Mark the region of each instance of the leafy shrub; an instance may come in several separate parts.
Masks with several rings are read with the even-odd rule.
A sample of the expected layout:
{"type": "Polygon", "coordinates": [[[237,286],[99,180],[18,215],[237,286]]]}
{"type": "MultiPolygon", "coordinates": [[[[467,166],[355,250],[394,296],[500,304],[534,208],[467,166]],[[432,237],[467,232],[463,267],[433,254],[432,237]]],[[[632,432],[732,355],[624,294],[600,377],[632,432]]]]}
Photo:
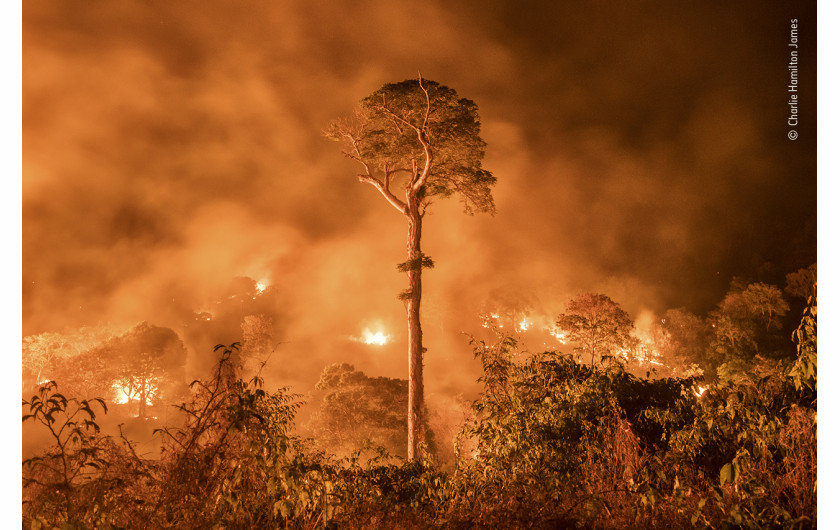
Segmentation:
{"type": "Polygon", "coordinates": [[[527,356],[515,353],[516,341],[501,335],[497,344],[475,343],[474,348],[484,368],[484,392],[474,406],[475,417],[462,432],[460,466],[452,480],[463,484],[456,503],[467,512],[484,514],[497,524],[502,516],[541,525],[566,524],[570,520],[593,525],[659,527],[698,525],[761,527],[773,526],[800,527],[816,523],[816,416],[808,389],[798,388],[781,363],[767,361],[736,381],[730,380],[702,388],[695,378],[642,380],[626,372],[621,364],[610,362],[592,368],[575,363],[571,357],[549,351],[527,356]],[[794,449],[800,443],[805,449],[797,453],[794,449]]]}

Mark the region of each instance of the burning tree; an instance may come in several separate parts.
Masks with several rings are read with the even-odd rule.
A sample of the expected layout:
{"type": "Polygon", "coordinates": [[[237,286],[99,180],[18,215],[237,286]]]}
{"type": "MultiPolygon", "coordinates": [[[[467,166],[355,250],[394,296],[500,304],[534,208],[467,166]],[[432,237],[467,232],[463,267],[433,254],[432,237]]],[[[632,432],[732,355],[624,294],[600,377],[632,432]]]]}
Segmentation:
{"type": "Polygon", "coordinates": [[[468,214],[475,212],[495,212],[491,190],[496,178],[481,166],[486,143],[480,137],[480,122],[476,104],[469,99],[461,98],[451,88],[420,78],[393,84],[387,84],[363,100],[351,118],[335,121],[325,133],[328,138],[342,142],[347,157],[361,164],[363,171],[358,177],[360,181],[374,187],[388,203],[406,218],[408,226],[407,260],[397,268],[408,275],[409,288],[399,296],[406,304],[409,338],[408,459],[415,459],[418,445],[423,438],[423,352],[420,313],[422,268],[434,266],[431,258],[423,253],[420,246],[422,221],[428,207],[434,198],[459,194],[468,214]],[[399,198],[391,188],[402,184],[404,198],[399,198]]]}
{"type": "Polygon", "coordinates": [[[147,407],[159,399],[173,399],[183,388],[183,377],[187,351],[180,339],[172,329],[151,325],[143,321],[125,334],[110,340],[95,351],[98,357],[108,360],[109,367],[105,370],[109,375],[115,395],[114,402],[131,405],[136,403],[138,416],[145,417],[147,407]]]}

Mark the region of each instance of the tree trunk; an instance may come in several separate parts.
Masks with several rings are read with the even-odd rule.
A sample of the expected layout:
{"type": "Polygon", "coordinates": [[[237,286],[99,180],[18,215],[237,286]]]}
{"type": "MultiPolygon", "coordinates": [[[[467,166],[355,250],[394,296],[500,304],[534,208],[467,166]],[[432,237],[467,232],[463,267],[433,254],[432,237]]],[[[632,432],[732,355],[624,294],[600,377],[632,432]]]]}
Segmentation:
{"type": "Polygon", "coordinates": [[[420,245],[422,224],[422,218],[415,201],[409,201],[408,210],[408,239],[407,244],[408,258],[410,265],[407,272],[409,283],[409,290],[405,299],[406,303],[408,326],[408,384],[409,388],[408,405],[408,449],[407,456],[410,461],[419,456],[418,446],[424,439],[424,421],[423,358],[422,333],[420,319],[422,256],[420,245]]]}
{"type": "Polygon", "coordinates": [[[145,419],[146,413],[147,385],[148,383],[145,378],[141,380],[141,386],[140,397],[138,407],[138,416],[145,419]]]}

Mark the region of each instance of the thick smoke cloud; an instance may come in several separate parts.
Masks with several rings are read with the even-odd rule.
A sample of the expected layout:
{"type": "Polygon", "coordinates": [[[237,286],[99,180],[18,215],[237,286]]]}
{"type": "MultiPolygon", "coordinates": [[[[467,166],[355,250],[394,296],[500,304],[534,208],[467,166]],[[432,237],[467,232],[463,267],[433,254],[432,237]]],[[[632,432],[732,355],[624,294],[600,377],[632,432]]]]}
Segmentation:
{"type": "Polygon", "coordinates": [[[393,266],[404,259],[405,222],[371,190],[355,180],[356,169],[320,131],[381,85],[423,74],[478,102],[488,147],[485,166],[498,176],[496,217],[466,217],[455,200],[436,204],[425,225],[424,249],[438,264],[425,279],[424,314],[431,392],[454,392],[473,362],[461,331],[480,330],[479,313],[494,305],[520,306],[549,317],[560,312],[569,296],[581,291],[604,291],[632,314],[681,306],[704,312],[719,299],[735,274],[772,281],[815,260],[816,10],[810,2],[673,5],[667,1],[622,7],[503,2],[248,2],[52,2],[37,0],[24,3],[23,335],[99,321],[132,323],[144,319],[173,327],[240,275],[270,282],[278,296],[284,376],[309,381],[326,362],[349,361],[372,373],[404,377],[404,312],[396,297],[405,282],[393,266]],[[786,138],[789,19],[800,19],[801,138],[793,143],[786,138]],[[378,350],[346,340],[374,321],[386,327],[398,341],[378,350]]]}

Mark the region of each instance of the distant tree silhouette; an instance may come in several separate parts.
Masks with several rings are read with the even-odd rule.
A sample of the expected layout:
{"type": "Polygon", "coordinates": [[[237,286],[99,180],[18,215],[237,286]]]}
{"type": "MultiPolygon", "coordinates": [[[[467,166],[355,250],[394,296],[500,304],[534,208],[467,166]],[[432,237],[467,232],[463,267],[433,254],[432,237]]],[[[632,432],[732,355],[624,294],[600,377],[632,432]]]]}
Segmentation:
{"type": "Polygon", "coordinates": [[[733,286],[716,308],[709,314],[708,321],[713,331],[709,357],[719,362],[724,362],[736,358],[748,360],[760,353],[773,356],[777,356],[786,352],[775,351],[782,346],[786,349],[788,345],[787,341],[780,332],[782,328],[782,319],[790,309],[778,287],[762,283],[752,283],[745,286],[733,282],[733,286]]]}
{"type": "Polygon", "coordinates": [[[271,353],[273,345],[274,321],[272,317],[263,313],[244,316],[241,324],[242,336],[242,347],[236,360],[241,364],[240,369],[246,379],[258,373],[261,369],[261,365],[266,362],[271,353]]]}
{"type": "Polygon", "coordinates": [[[604,294],[585,293],[577,296],[568,302],[566,312],[558,316],[557,326],[567,332],[567,338],[578,345],[574,350],[580,354],[589,356],[591,365],[594,365],[596,357],[600,359],[607,355],[612,355],[627,345],[633,325],[629,316],[619,305],[604,294]]]}
{"type": "Polygon", "coordinates": [[[786,275],[786,286],[784,290],[792,296],[806,300],[810,297],[816,297],[817,271],[817,264],[815,263],[808,267],[800,269],[786,275]]]}
{"type": "MultiPolygon", "coordinates": [[[[329,449],[338,453],[348,453],[361,447],[366,440],[385,447],[388,451],[400,456],[407,455],[404,443],[407,433],[407,420],[404,412],[407,405],[407,380],[384,377],[370,377],[346,363],[337,363],[325,367],[316,386],[316,391],[324,396],[319,399],[318,409],[313,415],[309,423],[315,437],[329,449]]],[[[427,429],[427,443],[431,442],[431,434],[427,429]]]]}
{"type": "Polygon", "coordinates": [[[708,340],[708,335],[706,322],[698,316],[683,308],[666,310],[658,326],[663,330],[665,338],[659,346],[661,352],[665,358],[668,366],[686,368],[692,363],[702,367],[705,372],[712,369],[708,364],[705,356],[708,340]]]}
{"type": "Polygon", "coordinates": [[[115,327],[108,325],[97,325],[59,332],[47,332],[22,338],[22,366],[24,375],[32,385],[39,385],[50,379],[59,379],[62,374],[57,371],[57,367],[67,361],[83,354],[115,336],[118,331],[115,327]]]}

